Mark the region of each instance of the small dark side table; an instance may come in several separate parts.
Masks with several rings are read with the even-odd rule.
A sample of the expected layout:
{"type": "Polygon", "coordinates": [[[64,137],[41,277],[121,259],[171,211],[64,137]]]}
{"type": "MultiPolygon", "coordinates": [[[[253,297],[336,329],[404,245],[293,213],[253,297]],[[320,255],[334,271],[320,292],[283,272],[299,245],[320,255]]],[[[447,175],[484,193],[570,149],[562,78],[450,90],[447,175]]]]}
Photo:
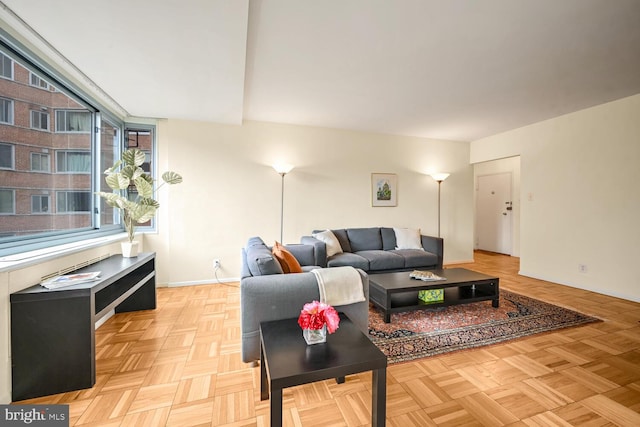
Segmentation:
{"type": "Polygon", "coordinates": [[[271,395],[270,412],[272,427],[282,426],[282,392],[283,388],[334,378],[340,381],[344,376],[372,370],[372,427],[384,426],[386,414],[386,375],[387,357],[342,313],[339,328],[334,334],[328,334],[326,343],[307,345],[296,319],[290,319],[266,322],[262,322],[260,326],[261,352],[261,400],[267,400],[271,395]]]}

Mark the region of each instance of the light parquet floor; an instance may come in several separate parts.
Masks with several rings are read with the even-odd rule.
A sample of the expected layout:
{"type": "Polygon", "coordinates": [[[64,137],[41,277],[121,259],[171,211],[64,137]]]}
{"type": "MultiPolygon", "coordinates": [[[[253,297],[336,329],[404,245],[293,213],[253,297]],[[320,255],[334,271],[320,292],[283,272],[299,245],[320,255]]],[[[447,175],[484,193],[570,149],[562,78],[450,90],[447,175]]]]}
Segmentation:
{"type": "MultiPolygon", "coordinates": [[[[499,276],[503,288],[570,308],[601,318],[604,322],[530,337],[502,344],[394,365],[388,368],[387,401],[387,425],[395,427],[428,426],[640,426],[640,304],[521,276],[516,258],[477,251],[474,262],[463,267],[499,276]]],[[[260,401],[259,370],[240,361],[239,289],[236,284],[214,284],[188,287],[158,289],[158,306],[157,310],[115,315],[97,331],[97,384],[90,389],[20,402],[44,404],[62,403],[70,405],[71,426],[268,426],[269,401],[260,401]]],[[[284,426],[359,426],[370,424],[371,377],[368,373],[348,377],[345,384],[337,384],[332,380],[286,389],[283,398],[284,426]]]]}

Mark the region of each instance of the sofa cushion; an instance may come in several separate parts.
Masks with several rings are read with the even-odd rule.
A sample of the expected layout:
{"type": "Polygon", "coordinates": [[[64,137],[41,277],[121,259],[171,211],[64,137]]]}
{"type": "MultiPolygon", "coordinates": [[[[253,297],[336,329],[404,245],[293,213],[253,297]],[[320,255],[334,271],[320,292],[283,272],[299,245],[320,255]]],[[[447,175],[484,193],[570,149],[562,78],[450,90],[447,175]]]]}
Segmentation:
{"type": "Polygon", "coordinates": [[[423,249],[421,243],[421,237],[419,229],[400,228],[393,228],[396,238],[397,246],[393,249],[423,249]]]}
{"type": "Polygon", "coordinates": [[[286,244],[288,245],[283,245],[285,249],[291,253],[295,258],[301,266],[311,265],[315,266],[316,262],[315,255],[315,249],[313,245],[305,244],[286,244]]]}
{"type": "Polygon", "coordinates": [[[383,250],[380,228],[378,227],[373,227],[371,228],[355,228],[347,229],[347,233],[352,251],[355,253],[362,251],[373,250],[383,250]]]}
{"type": "Polygon", "coordinates": [[[353,251],[349,242],[349,240],[346,229],[334,229],[332,231],[340,243],[340,244],[342,248],[343,252],[353,252],[353,251]]]}
{"type": "Polygon", "coordinates": [[[341,245],[337,238],[331,230],[326,230],[321,232],[313,233],[311,236],[325,243],[326,247],[327,257],[331,257],[332,256],[343,252],[341,245]]]}
{"type": "Polygon", "coordinates": [[[332,256],[334,257],[329,258],[327,263],[328,267],[348,266],[352,266],[355,268],[359,268],[365,271],[369,271],[369,261],[361,256],[356,254],[347,252],[343,252],[343,253],[332,256]]]}
{"type": "Polygon", "coordinates": [[[405,261],[403,257],[390,251],[376,250],[368,250],[364,251],[360,251],[355,254],[361,256],[369,261],[369,271],[373,271],[395,269],[401,269],[405,267],[405,261]]]}
{"type": "Polygon", "coordinates": [[[422,268],[434,266],[438,265],[438,258],[436,255],[426,251],[417,249],[401,249],[397,250],[388,251],[400,256],[404,259],[404,268],[422,268]]]}
{"type": "Polygon", "coordinates": [[[387,227],[381,227],[380,229],[383,246],[383,250],[392,250],[396,248],[396,238],[395,233],[393,228],[387,227]]]}
{"type": "Polygon", "coordinates": [[[275,244],[272,249],[272,253],[273,255],[279,263],[282,269],[285,274],[290,273],[302,273],[303,271],[300,264],[291,252],[290,252],[283,246],[279,242],[275,242],[275,244]]]}
{"type": "Polygon", "coordinates": [[[245,248],[247,265],[252,276],[256,276],[276,274],[283,274],[283,271],[278,261],[274,257],[270,249],[264,244],[254,244],[245,248]]]}

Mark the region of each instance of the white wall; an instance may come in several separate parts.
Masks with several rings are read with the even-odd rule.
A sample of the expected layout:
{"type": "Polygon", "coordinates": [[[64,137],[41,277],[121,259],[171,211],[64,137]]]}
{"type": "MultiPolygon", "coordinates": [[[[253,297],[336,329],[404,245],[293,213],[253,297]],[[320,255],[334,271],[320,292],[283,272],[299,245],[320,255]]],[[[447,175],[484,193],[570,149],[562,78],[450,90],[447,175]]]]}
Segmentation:
{"type": "Polygon", "coordinates": [[[640,94],[476,141],[471,143],[471,162],[474,163],[516,155],[521,155],[521,274],[640,302],[640,270],[634,267],[640,258],[640,187],[640,94]],[[586,274],[579,271],[579,264],[587,266],[586,274]]]}
{"type": "MultiPolygon", "coordinates": [[[[520,185],[520,156],[474,164],[474,188],[478,189],[478,177],[486,175],[490,175],[502,173],[507,173],[511,174],[511,183],[513,208],[511,213],[513,221],[512,224],[512,235],[511,244],[512,250],[510,255],[516,257],[520,257],[520,208],[521,204],[520,185]]],[[[477,218],[477,213],[474,208],[475,215],[474,230],[478,229],[477,218]]],[[[474,191],[474,207],[476,207],[477,197],[477,191],[474,191]]],[[[475,246],[477,250],[477,241],[474,237],[475,246]]]]}
{"type": "Polygon", "coordinates": [[[210,282],[213,278],[212,259],[221,259],[220,278],[238,278],[240,273],[240,251],[249,236],[261,236],[269,245],[279,238],[281,177],[270,166],[279,161],[291,163],[296,167],[285,177],[284,242],[295,243],[314,229],[349,227],[388,226],[421,228],[424,234],[437,235],[437,183],[425,173],[436,170],[450,172],[451,176],[442,184],[442,235],[445,240],[445,262],[473,260],[473,171],[469,163],[469,143],[463,143],[320,128],[252,122],[237,126],[178,120],[161,121],[158,129],[161,169],[170,169],[181,173],[185,179],[182,184],[168,188],[161,203],[160,232],[156,235],[146,235],[146,243],[169,263],[159,268],[158,279],[160,283],[176,284],[210,282]],[[370,175],[374,172],[398,174],[398,207],[371,207],[370,175]]]}

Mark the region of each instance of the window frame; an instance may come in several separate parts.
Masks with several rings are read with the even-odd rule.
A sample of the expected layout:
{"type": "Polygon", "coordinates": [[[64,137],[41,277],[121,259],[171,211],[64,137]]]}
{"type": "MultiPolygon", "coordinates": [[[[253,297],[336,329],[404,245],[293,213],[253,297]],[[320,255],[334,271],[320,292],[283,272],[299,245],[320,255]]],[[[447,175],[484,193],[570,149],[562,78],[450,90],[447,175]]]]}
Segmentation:
{"type": "Polygon", "coordinates": [[[34,130],[40,131],[44,131],[48,132],[50,129],[50,114],[47,112],[40,110],[36,110],[32,109],[31,111],[30,109],[30,128],[34,130]],[[46,117],[46,128],[39,127],[35,127],[34,124],[34,113],[40,117],[39,121],[42,122],[42,117],[46,117]]]}
{"type": "Polygon", "coordinates": [[[50,86],[48,82],[47,81],[36,74],[30,71],[29,76],[29,84],[32,88],[33,87],[48,91],[50,90],[50,86]],[[32,82],[33,81],[35,77],[37,83],[32,82]]]}
{"type": "Polygon", "coordinates": [[[55,162],[55,174],[92,174],[93,170],[88,171],[90,172],[82,171],[67,170],[61,171],[60,169],[58,155],[61,154],[66,154],[64,163],[68,165],[68,154],[74,153],[77,154],[88,154],[91,167],[92,170],[94,161],[92,154],[92,150],[70,149],[56,149],[54,158],[55,162]]]}
{"type": "MultiPolygon", "coordinates": [[[[8,121],[6,121],[2,120],[2,114],[0,114],[0,124],[10,125],[14,125],[14,119],[15,113],[14,100],[4,97],[0,97],[0,101],[5,102],[7,102],[8,108],[7,107],[8,115],[8,121]]],[[[0,113],[2,112],[0,109],[0,113]]]]}
{"type": "Polygon", "coordinates": [[[36,215],[42,215],[51,214],[51,196],[48,194],[32,194],[31,197],[31,214],[36,215]],[[38,210],[34,210],[34,199],[37,199],[36,198],[40,200],[39,204],[41,209],[42,204],[41,202],[43,198],[47,200],[47,209],[46,211],[38,210]]]}
{"type": "Polygon", "coordinates": [[[0,73],[0,78],[6,79],[9,80],[14,80],[14,60],[10,57],[6,55],[2,52],[0,52],[0,61],[4,62],[6,58],[10,63],[10,76],[5,76],[4,73],[0,73]]]}
{"type": "Polygon", "coordinates": [[[66,214],[82,214],[93,211],[92,195],[92,191],[85,191],[63,190],[55,190],[56,206],[55,213],[66,214]],[[88,199],[88,210],[69,210],[68,207],[69,202],[68,195],[70,194],[86,194],[88,199]],[[65,210],[60,210],[59,196],[63,194],[65,195],[65,210]]]}
{"type": "Polygon", "coordinates": [[[12,193],[12,212],[4,212],[0,209],[0,216],[11,215],[15,215],[16,209],[16,200],[15,191],[14,189],[6,188],[0,188],[0,192],[7,191],[12,193]]]}
{"type": "MultiPolygon", "coordinates": [[[[130,148],[135,146],[130,145],[126,139],[128,131],[145,132],[149,132],[151,136],[151,150],[140,149],[145,153],[145,165],[147,158],[147,153],[149,154],[150,172],[149,172],[154,180],[160,179],[159,178],[157,167],[158,163],[157,136],[157,127],[155,124],[143,123],[126,122],[124,127],[123,134],[125,149],[130,148]]],[[[137,225],[135,230],[142,232],[157,232],[158,226],[158,219],[156,215],[149,221],[149,225],[137,225]]]]}
{"type": "Polygon", "coordinates": [[[5,167],[0,164],[0,170],[15,170],[15,144],[3,142],[0,142],[0,145],[7,146],[10,148],[11,152],[11,166],[9,167],[5,167]]]}
{"type": "Polygon", "coordinates": [[[68,113],[85,113],[91,115],[91,113],[91,112],[79,109],[64,109],[58,108],[60,109],[55,109],[54,113],[55,119],[55,133],[74,134],[86,134],[91,133],[91,116],[89,122],[89,130],[85,131],[66,130],[60,130],[58,127],[58,113],[65,113],[65,118],[64,123],[68,126],[68,113]]]}
{"type": "Polygon", "coordinates": [[[40,173],[51,173],[51,157],[50,153],[46,152],[37,152],[34,151],[30,152],[30,170],[31,172],[40,173]],[[41,165],[42,163],[42,158],[46,156],[46,163],[47,167],[46,170],[39,169],[35,169],[34,166],[34,156],[39,156],[41,159],[41,165]]]}

